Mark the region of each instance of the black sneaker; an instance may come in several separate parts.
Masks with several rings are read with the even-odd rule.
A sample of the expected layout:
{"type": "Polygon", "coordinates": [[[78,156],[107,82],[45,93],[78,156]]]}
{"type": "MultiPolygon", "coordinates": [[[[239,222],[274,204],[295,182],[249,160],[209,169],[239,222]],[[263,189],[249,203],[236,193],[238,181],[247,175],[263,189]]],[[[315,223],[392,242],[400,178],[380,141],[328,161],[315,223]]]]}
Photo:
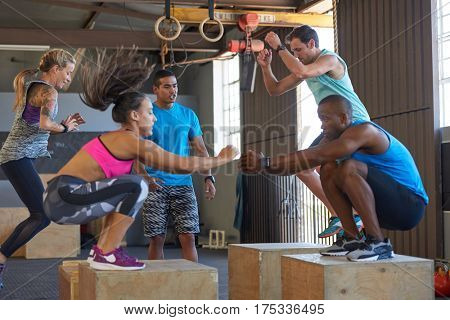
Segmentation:
{"type": "Polygon", "coordinates": [[[363,240],[351,239],[346,238],[344,235],[343,237],[339,237],[333,244],[331,247],[324,249],[320,251],[320,254],[326,256],[343,256],[359,248],[364,242],[363,240]]]}
{"type": "Polygon", "coordinates": [[[347,255],[347,259],[351,261],[374,261],[393,258],[394,256],[393,248],[388,238],[385,238],[383,241],[377,240],[370,236],[368,236],[365,242],[357,249],[347,255]]]}

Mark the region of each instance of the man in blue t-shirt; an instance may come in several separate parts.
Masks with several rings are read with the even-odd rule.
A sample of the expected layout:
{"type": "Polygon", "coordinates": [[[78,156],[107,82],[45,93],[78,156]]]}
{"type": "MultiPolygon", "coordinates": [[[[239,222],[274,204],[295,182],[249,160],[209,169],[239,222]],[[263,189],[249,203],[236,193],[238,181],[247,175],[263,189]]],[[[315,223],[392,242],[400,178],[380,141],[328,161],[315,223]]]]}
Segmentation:
{"type": "MultiPolygon", "coordinates": [[[[362,120],[369,121],[370,118],[365,107],[354,90],[345,61],[337,54],[328,50],[319,48],[319,39],[316,31],[308,25],[303,25],[294,29],[286,38],[292,52],[291,54],[275,33],[270,31],[264,39],[274,51],[278,53],[283,62],[290,72],[289,75],[280,80],[275,77],[271,69],[272,51],[265,49],[259,53],[257,60],[261,67],[265,85],[269,94],[273,96],[279,96],[295,88],[304,80],[312,92],[317,104],[326,97],[332,95],[341,95],[351,102],[352,108],[353,120],[362,120]]],[[[327,198],[322,188],[319,175],[312,169],[298,173],[297,177],[324,203],[332,215],[327,228],[318,235],[323,238],[342,232],[342,224],[339,219],[336,210],[327,198]]],[[[319,144],[323,139],[322,133],[314,141],[311,146],[319,144]]],[[[359,216],[355,214],[354,218],[360,230],[362,226],[359,216]]]]}
{"type": "Polygon", "coordinates": [[[331,247],[321,251],[321,255],[334,256],[346,256],[350,261],[369,261],[393,258],[393,249],[389,239],[384,238],[381,228],[392,230],[409,230],[415,227],[423,217],[428,200],[418,170],[410,153],[397,139],[375,123],[363,120],[352,121],[352,107],[350,101],[339,95],[325,97],[319,104],[318,113],[327,142],[307,149],[269,159],[254,151],[249,151],[241,157],[241,169],[247,173],[266,172],[270,174],[283,175],[292,174],[321,165],[321,180],[324,191],[333,206],[337,211],[345,232],[331,247]],[[352,207],[360,213],[367,235],[366,239],[360,235],[352,215],[352,207]]]}
{"type": "MultiPolygon", "coordinates": [[[[149,259],[164,259],[163,249],[169,214],[171,215],[182,249],[182,257],[197,263],[198,259],[195,243],[195,234],[199,232],[199,218],[196,198],[192,183],[191,174],[174,174],[160,171],[147,167],[146,171],[150,177],[150,192],[143,206],[144,233],[150,240],[148,255],[149,259]]],[[[170,71],[166,70],[160,70],[155,74],[153,82],[153,90],[157,100],[153,104],[153,112],[158,119],[153,128],[153,134],[148,138],[166,150],[181,156],[189,156],[192,148],[197,156],[209,156],[202,137],[202,131],[196,114],[190,109],[176,102],[178,88],[176,76],[170,71]]],[[[209,171],[204,173],[205,177],[205,197],[209,200],[214,198],[216,190],[214,185],[215,180],[209,171]]]]}

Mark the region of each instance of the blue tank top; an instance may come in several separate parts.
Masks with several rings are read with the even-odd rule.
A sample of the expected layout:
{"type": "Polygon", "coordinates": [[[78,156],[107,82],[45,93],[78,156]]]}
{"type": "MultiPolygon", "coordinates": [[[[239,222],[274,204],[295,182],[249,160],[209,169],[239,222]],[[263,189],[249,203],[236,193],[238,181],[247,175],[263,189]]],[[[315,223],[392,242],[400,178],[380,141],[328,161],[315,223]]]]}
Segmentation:
{"type": "Polygon", "coordinates": [[[366,123],[370,123],[380,130],[385,133],[389,140],[389,147],[385,153],[372,155],[356,152],[351,155],[351,158],[364,163],[371,167],[373,167],[390,176],[395,180],[409,189],[419,196],[424,199],[425,204],[428,204],[429,199],[426,193],[419,173],[413,158],[407,148],[393,136],[377,124],[370,121],[356,121],[351,124],[354,126],[366,123]]]}
{"type": "Polygon", "coordinates": [[[325,74],[305,80],[314,97],[317,104],[319,104],[321,100],[331,95],[338,95],[342,96],[351,102],[352,107],[353,121],[362,120],[370,121],[369,115],[365,107],[354,90],[348,73],[348,69],[346,63],[340,56],[335,53],[325,49],[324,48],[319,56],[330,55],[334,56],[343,64],[345,71],[343,77],[340,79],[335,79],[325,74]]]}

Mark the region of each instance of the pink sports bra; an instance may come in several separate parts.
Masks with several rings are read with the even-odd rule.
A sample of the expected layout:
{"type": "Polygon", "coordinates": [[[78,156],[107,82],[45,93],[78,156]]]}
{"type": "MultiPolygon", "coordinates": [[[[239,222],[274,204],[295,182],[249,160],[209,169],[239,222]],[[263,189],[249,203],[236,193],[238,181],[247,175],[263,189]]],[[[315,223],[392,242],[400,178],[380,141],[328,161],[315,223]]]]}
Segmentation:
{"type": "Polygon", "coordinates": [[[99,137],[93,139],[84,145],[82,148],[84,150],[96,161],[105,173],[106,178],[110,178],[121,175],[130,174],[133,166],[134,159],[128,160],[119,159],[112,154],[104,144],[101,140],[99,135],[99,137]]]}

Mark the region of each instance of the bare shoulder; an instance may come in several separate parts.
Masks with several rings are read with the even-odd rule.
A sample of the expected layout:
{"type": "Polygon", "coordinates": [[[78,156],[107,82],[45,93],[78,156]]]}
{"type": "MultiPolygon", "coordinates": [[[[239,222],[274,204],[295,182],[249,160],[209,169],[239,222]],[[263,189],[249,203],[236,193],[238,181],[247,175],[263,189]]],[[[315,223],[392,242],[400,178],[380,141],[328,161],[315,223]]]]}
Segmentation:
{"type": "Polygon", "coordinates": [[[364,123],[353,125],[348,128],[342,133],[341,138],[345,139],[349,139],[357,141],[367,141],[372,139],[376,136],[378,136],[380,132],[377,127],[368,122],[364,122],[364,123]]]}
{"type": "Polygon", "coordinates": [[[324,63],[331,65],[336,65],[340,64],[339,59],[334,55],[328,54],[327,54],[320,56],[317,60],[317,62],[324,63]]]}
{"type": "Polygon", "coordinates": [[[57,90],[51,86],[45,84],[39,83],[34,85],[33,85],[28,93],[28,100],[31,105],[38,107],[47,106],[49,102],[53,102],[57,100],[58,94],[57,90]]]}
{"type": "Polygon", "coordinates": [[[110,143],[114,145],[118,149],[131,150],[135,150],[141,141],[142,139],[137,136],[133,132],[129,131],[121,130],[112,131],[102,135],[102,140],[110,143]]]}

